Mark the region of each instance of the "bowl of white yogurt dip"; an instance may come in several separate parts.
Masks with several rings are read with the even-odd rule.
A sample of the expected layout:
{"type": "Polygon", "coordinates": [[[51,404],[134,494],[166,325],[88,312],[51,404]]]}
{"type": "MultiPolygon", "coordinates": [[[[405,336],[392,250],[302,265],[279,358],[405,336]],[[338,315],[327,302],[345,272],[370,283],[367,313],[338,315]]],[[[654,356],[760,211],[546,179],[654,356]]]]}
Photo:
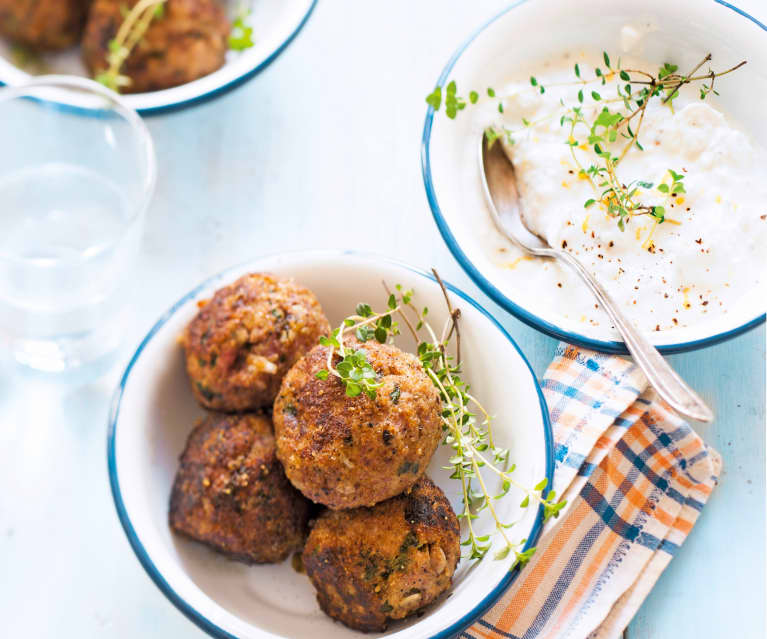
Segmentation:
{"type": "Polygon", "coordinates": [[[553,261],[526,256],[494,228],[481,191],[478,157],[479,140],[489,126],[514,164],[523,215],[528,226],[552,244],[574,253],[612,294],[635,324],[647,332],[658,349],[668,353],[700,348],[729,338],[764,322],[767,303],[767,129],[763,122],[767,99],[767,27],[739,10],[720,2],[650,0],[634,4],[583,0],[576,11],[567,0],[528,0],[514,4],[474,33],[453,55],[438,80],[441,109],[429,107],[423,134],[422,163],[427,194],[437,225],[452,253],[479,287],[503,308],[537,329],[569,342],[608,352],[626,352],[608,317],[573,273],[553,261]],[[700,78],[680,86],[675,82],[662,85],[654,98],[640,93],[669,76],[700,78]]]}

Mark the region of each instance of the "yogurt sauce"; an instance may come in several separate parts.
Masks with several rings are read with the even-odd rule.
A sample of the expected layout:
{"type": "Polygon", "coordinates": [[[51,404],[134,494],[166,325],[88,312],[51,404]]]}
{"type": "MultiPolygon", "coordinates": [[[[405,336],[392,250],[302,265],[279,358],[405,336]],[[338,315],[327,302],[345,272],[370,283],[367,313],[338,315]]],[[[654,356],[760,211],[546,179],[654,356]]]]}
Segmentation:
{"type": "MultiPolygon", "coordinates": [[[[638,326],[653,332],[691,325],[723,314],[764,280],[767,267],[767,152],[754,143],[707,100],[699,100],[699,87],[686,87],[670,108],[655,97],[648,105],[638,138],[645,150],[631,149],[617,168],[617,176],[626,184],[636,179],[653,183],[653,189],[640,189],[637,199],[646,205],[664,205],[666,221],[657,225],[649,215],[635,215],[622,231],[601,202],[584,209],[584,202],[600,195],[579,172],[566,143],[570,126],[560,126],[561,104],[578,105],[578,90],[584,88],[584,115],[590,123],[604,105],[590,97],[593,89],[605,99],[617,97],[615,76],[605,84],[574,85],[573,65],[577,60],[583,78],[594,78],[594,67],[604,67],[600,56],[566,56],[531,72],[547,90],[542,94],[530,85],[529,75],[497,92],[503,103],[503,114],[498,113],[496,102],[482,106],[481,118],[512,131],[513,144],[503,144],[515,166],[522,207],[527,224],[552,244],[574,253],[606,288],[638,326]],[[685,193],[672,198],[656,190],[659,183],[672,183],[668,168],[684,175],[685,193]],[[526,127],[522,118],[535,125],[526,127]]],[[[577,277],[568,269],[550,261],[525,257],[498,234],[485,244],[492,260],[507,276],[540,293],[560,314],[597,326],[612,324],[577,277]]],[[[573,150],[584,168],[596,161],[592,150],[584,144],[573,150]]],[[[622,68],[657,70],[657,64],[623,57],[622,68]]],[[[727,82],[737,82],[737,72],[718,81],[717,88],[725,93],[727,82]]],[[[581,123],[574,134],[579,143],[587,141],[587,128],[581,123]]],[[[618,155],[626,142],[619,137],[612,150],[618,155]]],[[[614,101],[609,108],[627,110],[614,101]]]]}

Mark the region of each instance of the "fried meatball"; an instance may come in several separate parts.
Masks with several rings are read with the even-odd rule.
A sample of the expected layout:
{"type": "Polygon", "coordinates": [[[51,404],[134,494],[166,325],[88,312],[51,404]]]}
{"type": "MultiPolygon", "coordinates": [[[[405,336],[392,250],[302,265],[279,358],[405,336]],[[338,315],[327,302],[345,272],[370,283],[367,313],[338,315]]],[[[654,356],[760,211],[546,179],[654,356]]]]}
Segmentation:
{"type": "Polygon", "coordinates": [[[73,46],[79,40],[84,24],[89,0],[0,0],[0,34],[19,44],[38,50],[56,50],[73,46]]]}
{"type": "Polygon", "coordinates": [[[266,274],[248,274],[216,292],[211,300],[204,303],[181,339],[186,351],[187,370],[197,399],[204,407],[225,412],[247,411],[271,406],[284,376],[296,361],[316,344],[321,336],[330,333],[329,324],[315,295],[291,279],[282,279],[266,274]]]}
{"type": "Polygon", "coordinates": [[[390,620],[404,618],[425,607],[449,588],[460,556],[460,531],[457,519],[444,493],[425,475],[415,484],[410,492],[380,503],[371,508],[363,507],[345,511],[325,511],[314,523],[303,553],[303,565],[317,592],[318,603],[324,612],[352,628],[363,631],[384,631],[390,620]]]}
{"type": "MultiPolygon", "coordinates": [[[[438,393],[417,358],[391,345],[370,341],[363,343],[355,342],[350,347],[363,350],[381,385],[373,400],[364,393],[352,398],[347,396],[342,382],[332,375],[323,380],[315,376],[327,366],[328,347],[317,346],[295,365],[285,377],[274,405],[274,421],[278,455],[291,482],[308,498],[334,509],[373,505],[409,489],[423,474],[441,438],[440,401],[438,393]]],[[[335,353],[336,365],[340,356],[335,353]]]]}
{"type": "Polygon", "coordinates": [[[282,561],[292,553],[301,550],[306,537],[310,503],[287,481],[280,463],[276,460],[271,420],[264,415],[243,414],[239,415],[211,415],[195,428],[188,439],[173,486],[170,502],[169,521],[172,529],[234,559],[250,563],[266,563],[282,561]]]}
{"type": "MultiPolygon", "coordinates": [[[[155,18],[122,67],[121,73],[131,79],[131,84],[123,89],[128,94],[159,90],[181,85],[211,73],[224,65],[230,30],[230,24],[220,0],[167,0],[162,15],[155,18]]],[[[93,0],[82,43],[83,58],[87,67],[94,76],[106,69],[109,44],[117,33],[124,19],[125,5],[134,6],[137,0],[93,0]]]]}

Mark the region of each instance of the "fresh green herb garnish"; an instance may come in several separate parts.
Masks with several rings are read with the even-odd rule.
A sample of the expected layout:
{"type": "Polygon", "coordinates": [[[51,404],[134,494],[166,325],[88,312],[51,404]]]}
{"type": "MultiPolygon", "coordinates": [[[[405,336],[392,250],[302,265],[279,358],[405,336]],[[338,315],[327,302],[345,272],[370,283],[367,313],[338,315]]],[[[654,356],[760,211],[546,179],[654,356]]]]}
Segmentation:
{"type": "MultiPolygon", "coordinates": [[[[568,141],[573,159],[581,176],[588,180],[599,197],[588,199],[583,206],[587,208],[600,201],[609,215],[617,219],[618,226],[622,231],[634,215],[649,215],[657,225],[665,221],[665,207],[645,205],[639,199],[640,188],[650,189],[652,184],[644,180],[634,180],[626,184],[617,175],[617,167],[631,149],[643,150],[639,136],[646,108],[653,97],[661,97],[664,103],[670,103],[678,94],[679,88],[684,84],[710,78],[712,88],[715,78],[740,68],[745,61],[726,71],[718,74],[711,71],[707,75],[694,76],[698,69],[712,57],[708,55],[685,76],[677,74],[677,66],[666,62],[655,75],[638,69],[620,69],[620,60],[615,68],[609,67],[609,57],[605,51],[603,58],[608,68],[607,74],[598,68],[594,74],[604,81],[608,74],[616,74],[625,84],[617,83],[617,98],[606,100],[596,91],[590,92],[593,100],[605,104],[592,122],[586,120],[581,107],[566,107],[559,124],[570,124],[568,141]],[[594,153],[595,161],[585,168],[577,159],[573,148],[584,145],[594,153]],[[610,146],[616,142],[619,136],[627,141],[618,154],[611,153],[610,146]],[[588,131],[585,141],[576,139],[576,129],[588,131]],[[612,110],[608,104],[617,102],[622,104],[625,110],[612,110]],[[630,121],[636,117],[636,129],[632,130],[630,121]]],[[[678,194],[685,189],[677,178],[671,186],[658,187],[660,191],[676,188],[678,194]]],[[[651,250],[651,232],[643,245],[651,250]]],[[[671,169],[672,176],[680,176],[671,169]]],[[[582,103],[582,90],[578,98],[582,103]]]]}
{"type": "MultiPolygon", "coordinates": [[[[667,170],[672,179],[671,185],[664,183],[658,184],[657,190],[663,193],[671,195],[681,194],[686,192],[682,180],[684,179],[684,175],[679,174],[671,169],[667,170]]],[[[646,188],[651,188],[651,184],[646,188]]]]}
{"type": "Polygon", "coordinates": [[[456,116],[458,111],[465,109],[466,104],[465,100],[457,96],[456,82],[452,81],[446,86],[445,99],[445,104],[446,114],[453,120],[456,116]]]}
{"type": "MultiPolygon", "coordinates": [[[[167,0],[140,0],[131,8],[121,4],[121,11],[123,22],[114,38],[107,43],[107,68],[95,76],[96,81],[113,90],[118,92],[123,88],[130,85],[131,81],[129,77],[120,73],[123,65],[135,47],[145,35],[153,20],[165,17],[167,0]]],[[[241,51],[254,46],[253,29],[246,22],[251,10],[242,6],[233,21],[228,43],[231,49],[241,51]]]]}
{"type": "MultiPolygon", "coordinates": [[[[377,374],[368,361],[364,350],[344,349],[345,353],[342,359],[333,370],[344,383],[348,397],[356,397],[364,391],[369,397],[375,398],[377,389],[382,385],[377,380],[377,374]]],[[[340,343],[334,335],[330,337],[321,339],[321,343],[326,346],[342,348],[340,343]]],[[[317,373],[318,379],[327,379],[328,371],[324,370],[317,373]]]]}
{"type": "MultiPolygon", "coordinates": [[[[449,314],[439,338],[427,319],[428,308],[418,309],[413,302],[414,292],[397,285],[393,293],[388,291],[387,310],[376,314],[368,304],[358,304],[355,313],[347,318],[331,335],[319,341],[328,348],[327,367],[315,375],[323,381],[335,375],[345,386],[347,395],[354,397],[363,393],[374,400],[381,385],[362,348],[353,349],[344,346],[344,335],[352,331],[362,343],[374,339],[382,343],[390,342],[400,333],[399,324],[392,319],[395,315],[401,319],[418,344],[417,355],[426,373],[439,392],[442,403],[443,444],[451,447],[454,453],[449,462],[450,478],[461,482],[463,511],[457,516],[466,522],[468,533],[462,545],[467,546],[469,559],[480,560],[490,551],[493,542],[489,535],[479,535],[473,522],[486,510],[492,518],[496,532],[504,542],[504,547],[493,555],[500,560],[513,553],[514,560],[510,568],[527,563],[536,549],[520,550],[527,541],[512,542],[506,531],[516,523],[501,521],[495,506],[497,501],[510,495],[512,487],[524,495],[520,507],[528,507],[531,503],[542,506],[545,520],[557,516],[567,502],[556,500],[555,490],[546,491],[547,479],[543,480],[531,489],[513,479],[515,465],[509,463],[509,450],[496,446],[493,439],[490,416],[474,396],[461,376],[460,309],[453,308],[446,289],[436,270],[434,276],[442,289],[449,314]],[[486,477],[488,473],[501,482],[499,491],[491,491],[486,477]],[[333,360],[339,356],[341,360],[334,367],[333,360]],[[455,356],[449,353],[450,346],[454,346],[455,356]]],[[[398,470],[399,474],[418,472],[418,465],[405,460],[398,470]]],[[[400,398],[400,389],[396,386],[389,396],[395,404],[400,398]]]]}
{"type": "Polygon", "coordinates": [[[242,5],[233,21],[231,32],[229,38],[229,48],[236,51],[242,51],[254,46],[253,35],[253,28],[247,24],[247,20],[251,13],[250,9],[242,5]]]}
{"type": "Polygon", "coordinates": [[[400,310],[392,294],[389,299],[389,313],[374,314],[370,306],[366,304],[359,304],[354,315],[347,317],[342,324],[332,332],[330,336],[320,338],[320,343],[324,346],[329,347],[327,367],[316,374],[317,379],[325,380],[332,374],[340,379],[345,384],[346,394],[350,397],[355,397],[364,392],[371,398],[375,398],[377,389],[381,386],[376,373],[368,361],[366,352],[362,349],[354,349],[346,347],[343,340],[344,333],[352,330],[359,341],[364,342],[373,339],[385,344],[390,335],[396,335],[399,331],[397,323],[392,321],[392,313],[400,310]],[[335,353],[340,354],[341,360],[335,367],[332,362],[335,353]]]}
{"type": "Polygon", "coordinates": [[[436,112],[440,109],[442,98],[442,86],[438,86],[426,97],[426,101],[436,112]]]}
{"type": "Polygon", "coordinates": [[[108,42],[107,69],[96,75],[95,79],[108,88],[118,92],[124,87],[129,86],[131,82],[130,78],[121,74],[121,69],[127,58],[144,35],[154,19],[161,19],[164,15],[164,3],[168,0],[139,0],[130,10],[123,10],[124,19],[117,32],[116,36],[108,42]]]}
{"type": "MultiPolygon", "coordinates": [[[[588,120],[584,112],[586,94],[581,87],[577,94],[577,105],[568,105],[561,101],[558,117],[567,134],[565,142],[570,148],[571,157],[577,167],[579,176],[589,181],[596,195],[585,202],[584,207],[588,208],[598,203],[602,204],[609,215],[617,219],[617,225],[622,231],[634,215],[649,215],[657,225],[665,221],[665,206],[644,205],[640,200],[640,189],[652,189],[651,182],[637,179],[626,183],[617,175],[617,167],[631,149],[643,150],[639,135],[648,103],[654,98],[659,98],[665,104],[672,104],[683,85],[700,82],[700,100],[704,99],[711,93],[718,94],[714,87],[715,80],[746,65],[746,60],[722,72],[698,73],[701,67],[712,59],[709,53],[687,74],[679,74],[677,65],[666,62],[654,74],[645,70],[622,68],[620,58],[614,66],[607,52],[602,53],[605,69],[596,67],[594,80],[584,80],[578,63],[574,65],[575,80],[564,84],[587,85],[595,81],[603,85],[617,76],[617,97],[605,98],[596,90],[590,90],[590,98],[603,106],[594,118],[588,120]],[[576,148],[590,152],[593,160],[585,167],[574,153],[576,148]],[[613,147],[620,139],[624,146],[613,153],[613,147]]],[[[506,128],[488,127],[484,133],[491,144],[502,135],[509,144],[514,144],[514,135],[551,119],[547,117],[533,122],[522,119],[523,130],[515,131],[506,128]]],[[[658,191],[669,196],[685,192],[681,174],[669,169],[673,183],[658,185],[658,191]]],[[[532,89],[544,93],[545,89],[536,77],[531,76],[528,81],[532,89]]],[[[454,101],[463,102],[456,92],[455,82],[451,82],[454,101]]],[[[454,119],[458,110],[454,110],[447,115],[454,119]]],[[[440,106],[438,101],[431,104],[436,111],[440,106]]],[[[495,97],[495,92],[488,90],[488,97],[495,97]]],[[[644,245],[651,250],[651,243],[645,240],[644,245]]],[[[431,95],[441,91],[438,86],[431,95]]],[[[503,112],[501,102],[498,111],[503,112]]]]}

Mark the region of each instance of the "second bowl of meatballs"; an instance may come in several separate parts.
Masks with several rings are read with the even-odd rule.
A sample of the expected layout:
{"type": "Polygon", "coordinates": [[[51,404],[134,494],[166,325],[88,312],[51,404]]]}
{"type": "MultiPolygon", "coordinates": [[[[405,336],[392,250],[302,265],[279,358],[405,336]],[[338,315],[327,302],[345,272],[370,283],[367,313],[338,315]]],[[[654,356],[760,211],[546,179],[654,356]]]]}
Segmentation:
{"type": "MultiPolygon", "coordinates": [[[[403,638],[448,636],[461,630],[494,601],[513,578],[508,561],[461,559],[462,484],[449,476],[453,449],[446,442],[443,398],[424,366],[417,342],[405,331],[388,339],[350,328],[349,315],[366,303],[387,306],[388,288],[412,291],[413,304],[429,308],[429,320],[440,327],[450,316],[440,284],[424,272],[378,257],[350,253],[308,252],[261,258],[217,275],[184,296],[153,328],[138,349],[115,396],[110,423],[109,450],[110,479],[118,514],[139,560],[160,588],[180,610],[215,637],[352,637],[364,632],[403,638]],[[360,392],[340,379],[349,360],[363,363],[376,392],[360,392]],[[343,345],[338,353],[328,347],[337,340],[343,345]]],[[[466,295],[448,285],[446,293],[454,309],[460,309],[461,376],[495,419],[493,437],[511,453],[518,481],[531,486],[553,472],[550,428],[542,394],[530,367],[505,330],[466,295]]],[[[516,521],[510,537],[526,546],[533,545],[541,527],[541,513],[514,500],[499,500],[495,508],[504,519],[516,521]]],[[[492,524],[482,518],[474,521],[477,535],[491,534],[492,524]]]]}
{"type": "Polygon", "coordinates": [[[0,0],[0,85],[19,86],[39,75],[76,75],[90,77],[125,95],[127,105],[144,114],[175,109],[217,96],[245,82],[267,66],[287,47],[309,18],[316,0],[77,0],[0,0]]]}

